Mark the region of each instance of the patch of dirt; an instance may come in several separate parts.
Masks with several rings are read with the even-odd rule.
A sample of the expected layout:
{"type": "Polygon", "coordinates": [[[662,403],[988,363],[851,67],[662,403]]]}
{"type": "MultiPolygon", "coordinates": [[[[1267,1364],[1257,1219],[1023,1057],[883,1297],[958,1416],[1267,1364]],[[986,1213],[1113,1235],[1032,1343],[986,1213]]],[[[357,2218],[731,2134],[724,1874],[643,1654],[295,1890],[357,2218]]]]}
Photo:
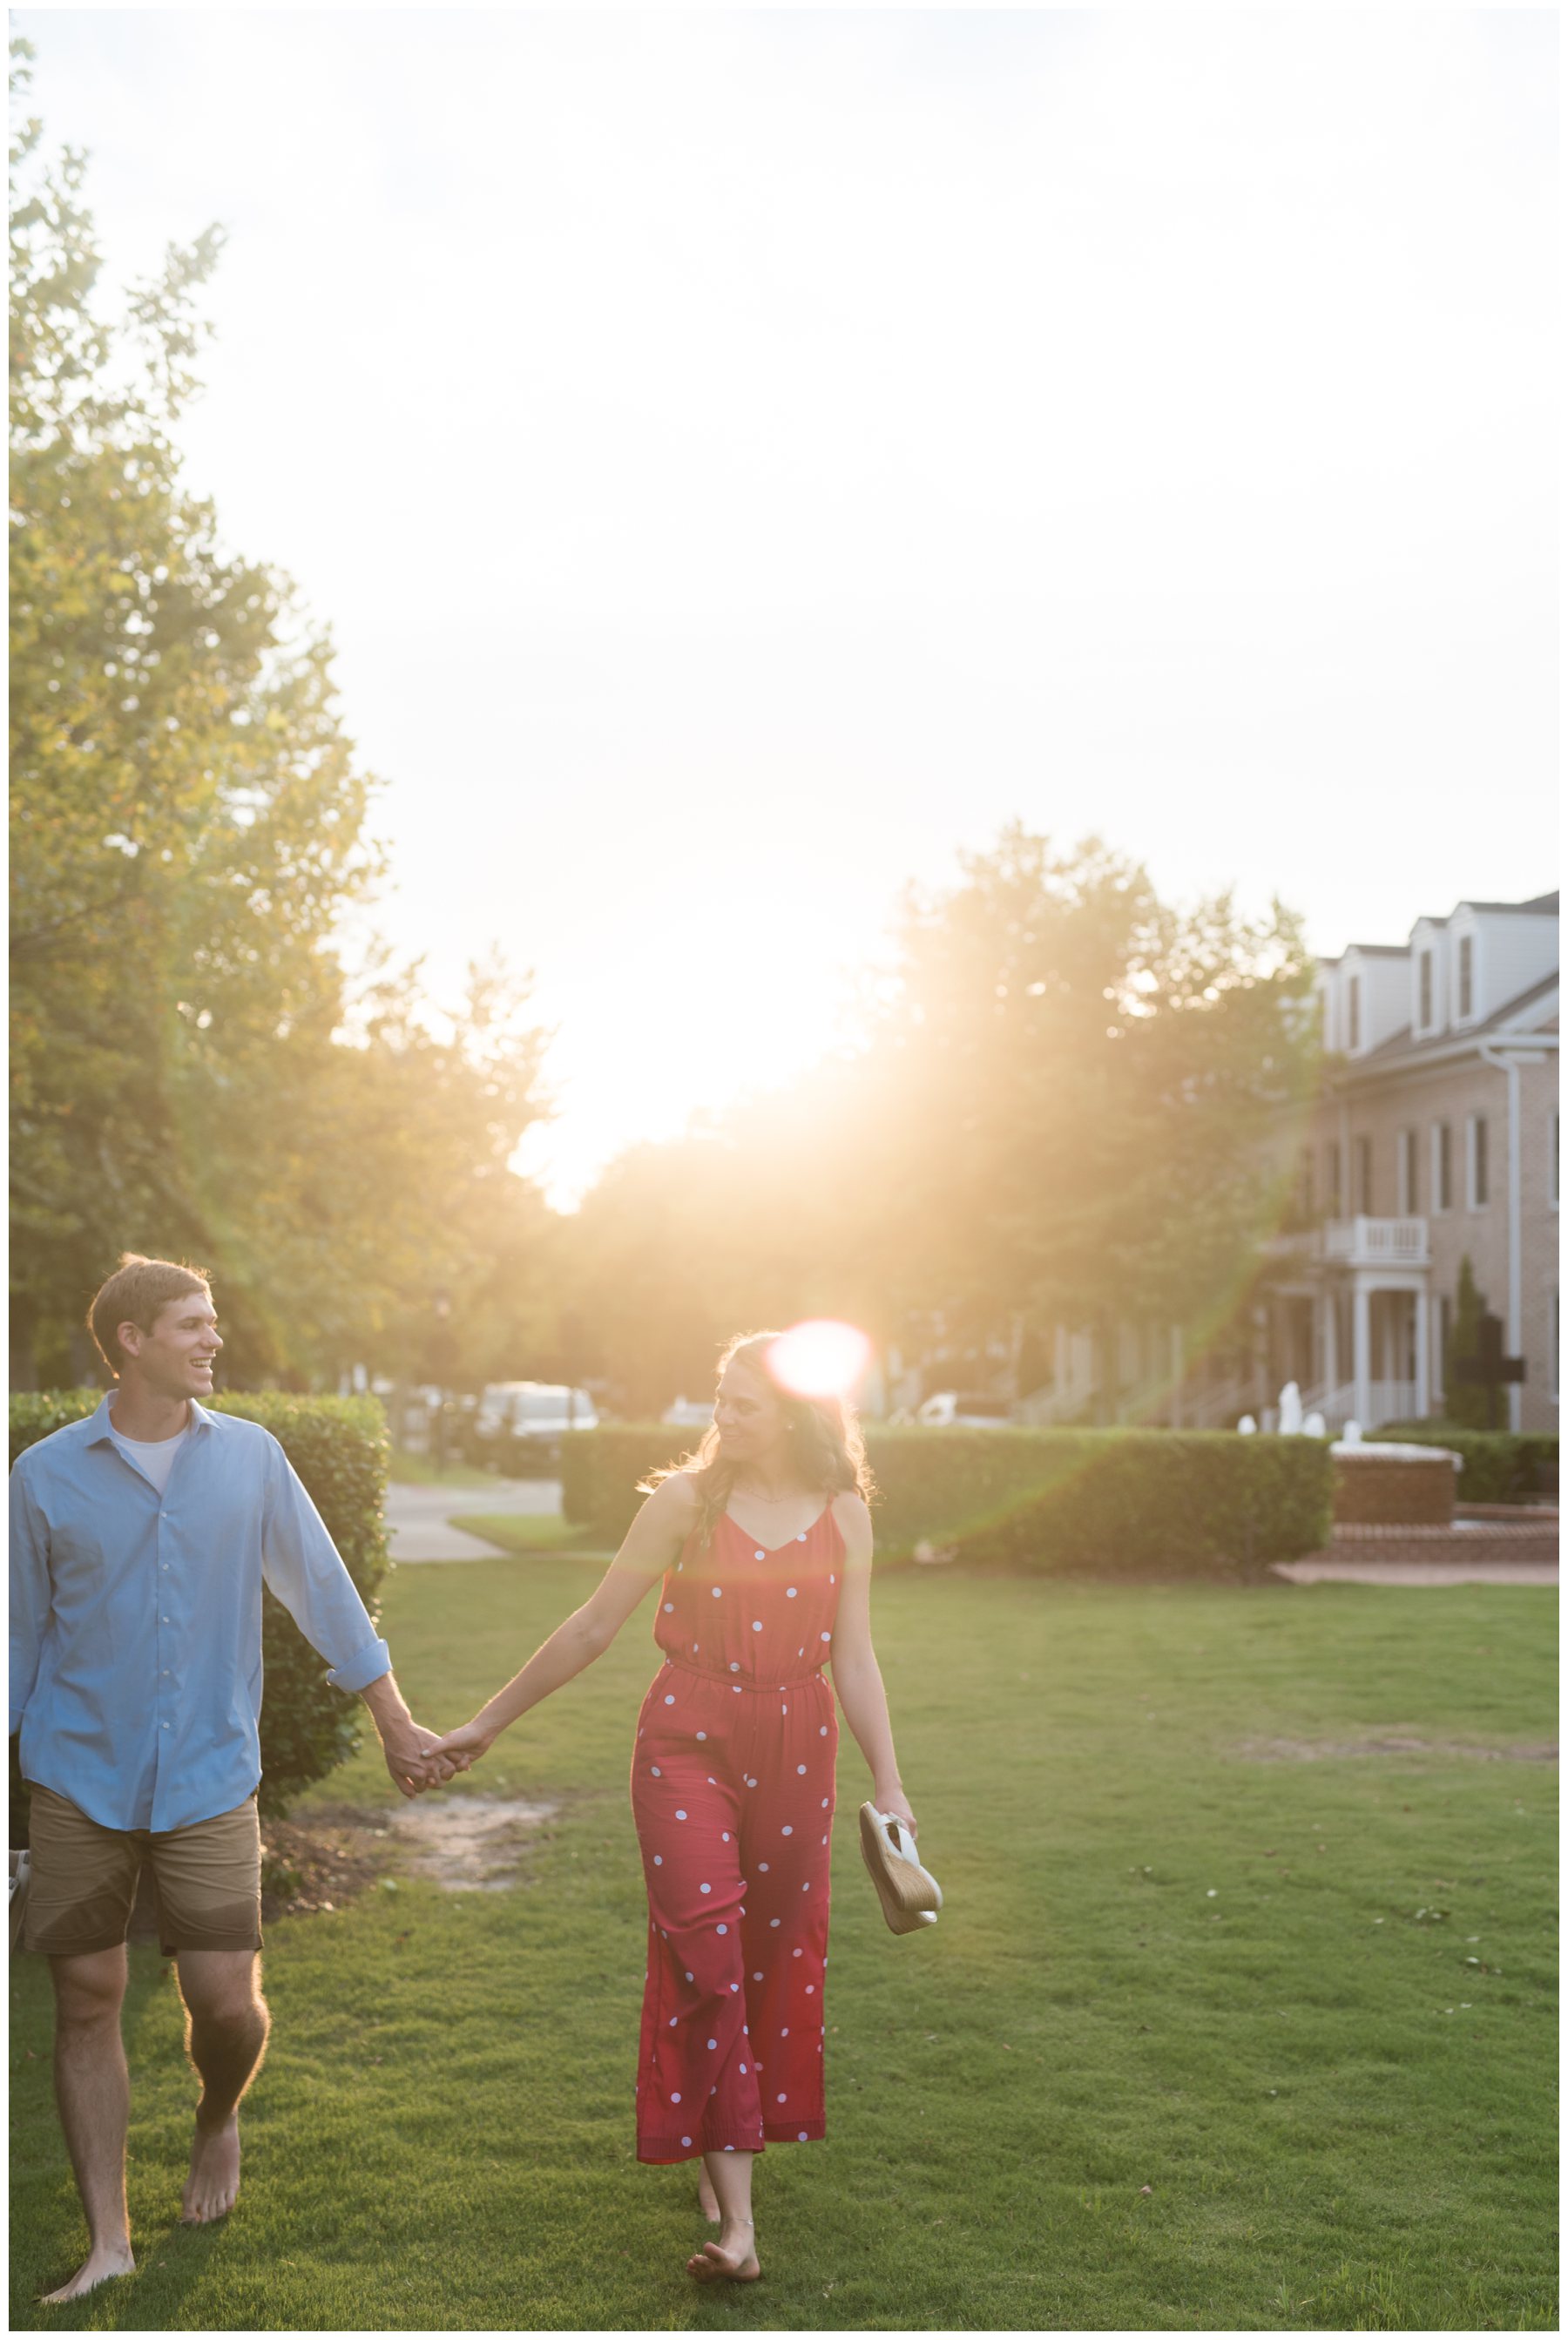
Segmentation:
{"type": "Polygon", "coordinates": [[[392,1865],[392,1832],[386,1822],[392,1815],[347,1806],[328,1806],[311,1812],[307,1825],[283,1819],[264,1819],[262,1825],[263,1924],[280,1917],[330,1911],[342,1907],[377,1882],[392,1865]]]}
{"type": "Polygon", "coordinates": [[[1497,1749],[1449,1739],[1427,1739],[1407,1733],[1390,1731],[1354,1739],[1330,1740],[1253,1739],[1238,1742],[1231,1751],[1244,1760],[1255,1761],[1305,1761],[1375,1757],[1428,1757],[1553,1763],[1558,1760],[1558,1743],[1555,1740],[1524,1742],[1497,1749]]]}
{"type": "Polygon", "coordinates": [[[411,1873],[436,1882],[448,1891],[507,1889],[514,1883],[526,1846],[561,1810],[560,1802],[463,1795],[439,1801],[424,1797],[391,1814],[392,1838],[409,1849],[411,1873]]]}

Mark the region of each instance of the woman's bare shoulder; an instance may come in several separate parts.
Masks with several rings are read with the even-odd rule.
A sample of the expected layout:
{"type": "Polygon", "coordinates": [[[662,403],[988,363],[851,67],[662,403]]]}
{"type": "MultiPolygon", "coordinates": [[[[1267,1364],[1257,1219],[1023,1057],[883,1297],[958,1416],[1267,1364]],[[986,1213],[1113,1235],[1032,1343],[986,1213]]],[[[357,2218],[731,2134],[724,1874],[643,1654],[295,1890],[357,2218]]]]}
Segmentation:
{"type": "Polygon", "coordinates": [[[872,1536],[871,1516],[864,1498],[856,1490],[842,1490],[833,1497],[830,1508],[848,1545],[853,1548],[859,1545],[869,1547],[872,1536]]]}
{"type": "Polygon", "coordinates": [[[700,1506],[700,1497],[694,1472],[687,1471],[677,1471],[661,1480],[648,1499],[650,1504],[658,1506],[660,1512],[672,1520],[682,1518],[694,1522],[700,1506]]]}

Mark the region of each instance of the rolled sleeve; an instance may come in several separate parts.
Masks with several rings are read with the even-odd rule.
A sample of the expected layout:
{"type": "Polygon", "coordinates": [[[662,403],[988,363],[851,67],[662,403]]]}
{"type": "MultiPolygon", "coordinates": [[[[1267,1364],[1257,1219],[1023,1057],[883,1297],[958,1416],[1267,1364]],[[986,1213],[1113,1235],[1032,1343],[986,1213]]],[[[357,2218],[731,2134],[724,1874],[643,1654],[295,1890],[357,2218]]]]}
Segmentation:
{"type": "Polygon", "coordinates": [[[379,1636],[315,1506],[281,1448],[274,1441],[270,1463],[263,1545],[263,1579],[314,1648],[329,1661],[328,1681],[334,1687],[355,1693],[392,1670],[389,1646],[379,1636]]]}
{"type": "Polygon", "coordinates": [[[10,1563],[10,1654],[9,1735],[17,1733],[37,1680],[40,1651],[51,1601],[48,1565],[49,1552],[47,1522],[29,1490],[20,1462],[11,1472],[9,1502],[10,1563]]]}
{"type": "Polygon", "coordinates": [[[358,1692],[392,1669],[389,1645],[372,1633],[361,1649],[350,1659],[329,1669],[327,1679],[331,1686],[351,1692],[358,1692]]]}

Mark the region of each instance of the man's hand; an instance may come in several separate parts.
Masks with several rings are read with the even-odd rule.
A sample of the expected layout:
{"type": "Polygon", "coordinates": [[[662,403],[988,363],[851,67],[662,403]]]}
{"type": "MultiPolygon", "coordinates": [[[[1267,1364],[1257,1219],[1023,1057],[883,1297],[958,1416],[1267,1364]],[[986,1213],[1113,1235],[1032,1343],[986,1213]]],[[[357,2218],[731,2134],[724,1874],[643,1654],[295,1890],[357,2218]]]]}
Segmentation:
{"type": "Polygon", "coordinates": [[[453,1776],[458,1766],[445,1757],[430,1752],[438,1746],[440,1735],[419,1725],[407,1717],[378,1720],[388,1771],[402,1793],[412,1799],[430,1787],[445,1783],[453,1776]]]}

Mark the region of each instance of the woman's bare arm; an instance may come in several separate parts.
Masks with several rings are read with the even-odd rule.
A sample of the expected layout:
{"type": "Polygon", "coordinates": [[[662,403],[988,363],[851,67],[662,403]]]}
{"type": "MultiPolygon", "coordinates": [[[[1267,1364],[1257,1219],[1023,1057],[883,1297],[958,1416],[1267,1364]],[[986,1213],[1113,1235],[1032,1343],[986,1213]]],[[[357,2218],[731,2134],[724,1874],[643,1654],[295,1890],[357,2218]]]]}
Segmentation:
{"type": "Polygon", "coordinates": [[[832,1678],[845,1718],[872,1772],[872,1800],[880,1811],[900,1815],[913,1836],[918,1831],[898,1773],[885,1689],[873,1646],[870,1621],[872,1532],[869,1514],[860,1496],[849,1492],[835,1498],[834,1512],[846,1542],[845,1569],[831,1648],[832,1678]]]}
{"type": "Polygon", "coordinates": [[[476,1760],[501,1732],[601,1655],[650,1589],[675,1561],[696,1520],[699,1500],[690,1476],[677,1474],[662,1482],[640,1509],[617,1554],[587,1601],[567,1617],[506,1685],[492,1696],[471,1720],[439,1741],[439,1751],[476,1760]]]}

